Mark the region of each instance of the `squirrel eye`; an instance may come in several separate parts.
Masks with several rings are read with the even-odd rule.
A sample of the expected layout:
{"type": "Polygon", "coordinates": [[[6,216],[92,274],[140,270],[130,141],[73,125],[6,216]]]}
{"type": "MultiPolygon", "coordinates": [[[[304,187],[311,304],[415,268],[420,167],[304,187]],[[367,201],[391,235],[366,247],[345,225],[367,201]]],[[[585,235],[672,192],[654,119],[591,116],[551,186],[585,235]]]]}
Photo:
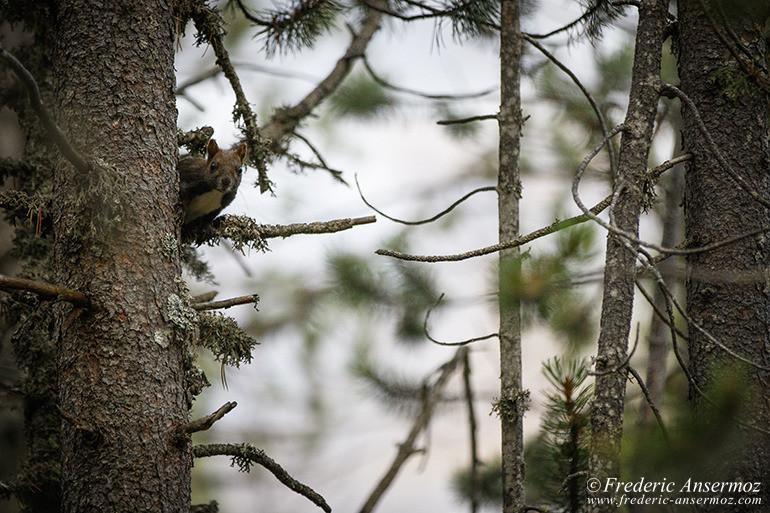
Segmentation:
{"type": "Polygon", "coordinates": [[[242,167],[238,167],[237,170],[237,174],[240,175],[242,174],[243,170],[243,168],[242,167]]]}
{"type": "Polygon", "coordinates": [[[218,164],[216,161],[211,163],[210,168],[212,171],[216,170],[218,166],[218,164]]]}

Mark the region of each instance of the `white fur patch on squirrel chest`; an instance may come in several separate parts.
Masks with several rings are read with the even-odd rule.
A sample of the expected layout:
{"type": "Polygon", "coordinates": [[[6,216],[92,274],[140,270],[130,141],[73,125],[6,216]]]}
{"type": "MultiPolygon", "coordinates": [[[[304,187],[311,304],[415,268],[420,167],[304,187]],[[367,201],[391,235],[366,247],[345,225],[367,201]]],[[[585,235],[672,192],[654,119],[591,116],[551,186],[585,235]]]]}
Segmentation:
{"type": "Polygon", "coordinates": [[[196,219],[221,208],[223,193],[217,190],[213,190],[193,198],[187,208],[184,220],[184,225],[196,219]]]}

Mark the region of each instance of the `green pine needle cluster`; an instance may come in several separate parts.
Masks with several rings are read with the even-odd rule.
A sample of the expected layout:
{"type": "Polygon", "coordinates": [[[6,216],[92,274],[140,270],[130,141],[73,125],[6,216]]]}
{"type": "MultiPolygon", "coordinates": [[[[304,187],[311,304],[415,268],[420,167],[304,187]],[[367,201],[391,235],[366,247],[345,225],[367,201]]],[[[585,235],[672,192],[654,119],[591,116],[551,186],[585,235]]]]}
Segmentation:
{"type": "Polygon", "coordinates": [[[551,387],[546,393],[546,409],[542,422],[540,436],[525,450],[530,499],[539,504],[547,505],[555,511],[567,513],[577,513],[583,510],[585,501],[590,432],[589,413],[593,387],[586,383],[588,376],[588,363],[584,360],[563,361],[556,357],[543,363],[543,371],[551,387]]]}
{"type": "Polygon", "coordinates": [[[287,8],[269,11],[266,17],[268,21],[263,33],[265,38],[265,49],[269,57],[280,51],[286,53],[312,47],[318,38],[327,33],[334,27],[334,23],[343,8],[341,4],[333,0],[292,0],[287,8]]]}

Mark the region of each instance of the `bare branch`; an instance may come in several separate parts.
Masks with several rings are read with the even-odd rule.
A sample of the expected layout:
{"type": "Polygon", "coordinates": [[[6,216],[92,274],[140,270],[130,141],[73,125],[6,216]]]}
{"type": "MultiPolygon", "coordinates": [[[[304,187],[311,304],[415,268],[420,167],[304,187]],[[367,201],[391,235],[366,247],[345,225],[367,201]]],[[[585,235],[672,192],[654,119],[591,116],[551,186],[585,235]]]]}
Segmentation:
{"type": "MultiPolygon", "coordinates": [[[[480,115],[457,119],[443,120],[437,121],[437,124],[443,126],[466,123],[484,120],[488,120],[493,119],[497,121],[498,117],[495,113],[490,115],[480,115]]],[[[522,122],[526,121],[530,117],[528,116],[522,120],[522,122]]]]}
{"type": "MultiPolygon", "coordinates": [[[[522,38],[528,42],[542,53],[546,57],[550,60],[570,78],[581,91],[590,104],[596,115],[603,135],[605,140],[609,140],[608,129],[606,121],[599,107],[594,98],[570,68],[566,66],[536,40],[526,34],[522,34],[522,38]]],[[[608,144],[607,148],[610,164],[612,178],[615,180],[617,176],[617,164],[615,160],[613,144],[608,144]]]]}
{"type": "Polygon", "coordinates": [[[463,346],[475,342],[485,340],[496,337],[499,338],[499,334],[495,333],[462,341],[456,342],[443,342],[437,340],[430,335],[428,328],[428,322],[430,314],[440,303],[444,296],[443,292],[435,303],[431,308],[426,311],[423,327],[423,331],[426,337],[432,342],[438,345],[447,346],[463,346]]]}
{"type": "Polygon", "coordinates": [[[192,303],[191,308],[197,311],[217,309],[226,309],[234,306],[246,304],[255,304],[259,301],[259,297],[256,293],[251,295],[242,296],[224,300],[208,302],[192,303]]]}
{"type": "Polygon", "coordinates": [[[321,164],[315,164],[310,162],[306,162],[288,153],[284,153],[286,157],[301,166],[306,167],[325,170],[329,172],[333,179],[345,185],[349,185],[342,177],[342,171],[329,167],[319,150],[313,145],[309,139],[298,133],[294,132],[293,136],[303,142],[313,153],[321,164]]]}
{"type": "Polygon", "coordinates": [[[476,189],[466,194],[444,210],[430,218],[424,220],[414,221],[408,221],[395,218],[384,213],[367,201],[363,194],[356,175],[354,175],[355,182],[360,196],[363,202],[369,207],[377,213],[394,222],[406,225],[418,225],[427,224],[433,222],[452,211],[456,207],[467,199],[476,194],[482,192],[496,191],[496,187],[492,186],[487,186],[476,189]]]}
{"type": "Polygon", "coordinates": [[[449,94],[435,94],[427,93],[399,86],[392,84],[381,77],[374,71],[365,55],[362,56],[362,61],[365,68],[373,80],[382,87],[398,92],[413,95],[432,100],[455,100],[479,98],[495,92],[497,88],[490,88],[477,92],[471,93],[449,94]]]}
{"type": "Polygon", "coordinates": [[[263,450],[256,448],[249,444],[210,444],[193,446],[193,456],[199,458],[220,455],[233,456],[232,465],[238,465],[240,471],[248,472],[252,463],[260,465],[269,471],[282,483],[293,491],[307,498],[326,512],[330,513],[331,509],[323,497],[306,485],[301,483],[295,479],[275,461],[265,454],[263,450]]]}
{"type": "Polygon", "coordinates": [[[237,406],[237,402],[227,402],[215,412],[207,416],[191,422],[178,428],[177,431],[178,435],[189,434],[210,429],[216,421],[218,421],[237,406]]]}
{"type": "Polygon", "coordinates": [[[665,441],[668,447],[671,448],[671,442],[666,428],[659,411],[653,401],[649,391],[640,375],[633,367],[629,365],[628,370],[636,380],[645,397],[647,402],[655,417],[662,432],[665,441]]]}
{"type": "Polygon", "coordinates": [[[594,14],[602,5],[602,1],[597,1],[579,17],[563,26],[543,34],[538,34],[526,33],[527,36],[534,39],[545,39],[562,32],[568,31],[584,21],[594,14]]]}
{"type": "MultiPolygon", "coordinates": [[[[537,230],[513,240],[458,254],[449,255],[429,256],[412,255],[390,250],[380,249],[374,252],[379,255],[387,256],[403,260],[435,263],[439,262],[460,261],[497,252],[506,249],[523,245],[545,236],[592,219],[592,215],[582,214],[565,220],[557,221],[548,226],[537,230]]],[[[686,154],[670,160],[648,171],[649,178],[653,182],[657,180],[662,173],[680,163],[692,159],[691,154],[686,154]]],[[[587,211],[595,217],[610,205],[613,196],[609,195],[587,211]]],[[[733,238],[727,241],[721,241],[715,244],[723,245],[728,244],[749,236],[755,235],[762,232],[756,231],[733,238]]],[[[676,254],[680,251],[685,254],[694,250],[680,250],[676,248],[661,248],[667,250],[672,254],[676,254]]],[[[709,246],[706,250],[715,249],[709,246]]],[[[383,217],[387,216],[378,211],[383,217]]]]}
{"type": "Polygon", "coordinates": [[[38,85],[31,73],[9,52],[0,45],[0,56],[24,84],[28,92],[31,105],[49,136],[51,137],[59,148],[66,159],[82,174],[88,173],[91,169],[91,165],[87,161],[72,145],[66,136],[51,117],[42,102],[38,85]]]}
{"type": "Polygon", "coordinates": [[[424,397],[422,409],[415,421],[405,441],[400,445],[397,454],[388,470],[374,489],[361,509],[359,513],[370,513],[379,501],[382,496],[392,483],[400,469],[410,456],[415,453],[415,444],[418,436],[425,429],[429,422],[436,404],[440,398],[442,390],[448,379],[463,359],[467,349],[462,347],[456,352],[454,357],[438,369],[440,373],[433,384],[428,389],[424,397]]]}
{"type": "Polygon", "coordinates": [[[81,292],[42,282],[21,278],[16,278],[0,275],[0,290],[8,291],[24,291],[33,293],[44,299],[48,299],[59,300],[71,303],[77,307],[88,308],[92,306],[88,297],[81,292]]]}

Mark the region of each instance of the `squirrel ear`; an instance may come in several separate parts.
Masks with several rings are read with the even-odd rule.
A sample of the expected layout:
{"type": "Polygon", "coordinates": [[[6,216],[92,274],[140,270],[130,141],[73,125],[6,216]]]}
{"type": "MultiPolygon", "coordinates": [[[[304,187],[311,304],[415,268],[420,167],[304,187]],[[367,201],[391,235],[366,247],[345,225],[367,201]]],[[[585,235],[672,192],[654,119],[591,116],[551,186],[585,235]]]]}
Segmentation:
{"type": "Polygon", "coordinates": [[[241,162],[242,163],[244,162],[247,152],[247,147],[246,143],[241,143],[235,150],[236,155],[237,155],[241,162]]]}
{"type": "Polygon", "coordinates": [[[213,138],[208,141],[206,148],[207,154],[207,158],[212,158],[219,150],[219,148],[215,140],[213,138]]]}

